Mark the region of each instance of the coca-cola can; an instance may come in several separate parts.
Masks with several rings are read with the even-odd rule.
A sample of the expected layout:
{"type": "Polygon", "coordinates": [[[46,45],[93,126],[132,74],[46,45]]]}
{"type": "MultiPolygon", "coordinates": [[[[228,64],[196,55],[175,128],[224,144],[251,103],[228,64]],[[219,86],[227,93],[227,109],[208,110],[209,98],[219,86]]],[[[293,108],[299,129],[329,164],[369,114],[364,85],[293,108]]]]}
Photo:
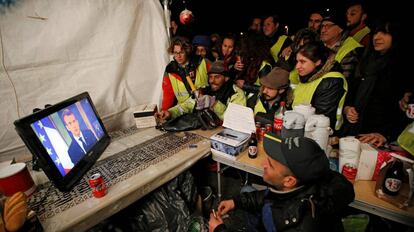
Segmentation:
{"type": "Polygon", "coordinates": [[[100,173],[95,173],[90,177],[89,182],[90,188],[91,186],[93,196],[97,198],[100,198],[106,195],[107,189],[106,185],[102,176],[100,173]]]}
{"type": "Polygon", "coordinates": [[[267,124],[265,125],[266,131],[267,132],[272,132],[273,128],[273,125],[271,124],[267,124]]]}
{"type": "Polygon", "coordinates": [[[348,163],[345,163],[342,169],[342,175],[346,177],[351,182],[355,180],[357,172],[357,168],[356,165],[348,163]]]}
{"type": "Polygon", "coordinates": [[[264,137],[264,136],[266,133],[266,128],[265,127],[261,127],[260,132],[258,137],[258,141],[262,141],[264,137]]]}

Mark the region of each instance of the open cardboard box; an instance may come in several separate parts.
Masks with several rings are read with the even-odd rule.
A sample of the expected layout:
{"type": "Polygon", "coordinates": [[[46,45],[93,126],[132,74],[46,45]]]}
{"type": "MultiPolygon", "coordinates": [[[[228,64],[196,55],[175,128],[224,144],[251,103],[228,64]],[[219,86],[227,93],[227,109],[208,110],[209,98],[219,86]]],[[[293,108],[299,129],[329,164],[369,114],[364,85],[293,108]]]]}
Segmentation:
{"type": "Polygon", "coordinates": [[[227,158],[236,159],[236,156],[247,148],[251,133],[255,131],[254,114],[251,108],[231,103],[228,106],[224,115],[223,127],[225,127],[222,131],[210,137],[211,146],[211,150],[214,155],[224,156],[227,158]]]}

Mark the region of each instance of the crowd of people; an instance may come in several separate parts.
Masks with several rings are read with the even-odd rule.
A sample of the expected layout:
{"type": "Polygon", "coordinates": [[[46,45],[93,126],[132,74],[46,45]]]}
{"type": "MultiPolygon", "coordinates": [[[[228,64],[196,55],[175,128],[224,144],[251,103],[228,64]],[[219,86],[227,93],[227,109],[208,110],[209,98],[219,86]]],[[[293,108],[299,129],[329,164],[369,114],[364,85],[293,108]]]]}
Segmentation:
{"type": "MultiPolygon", "coordinates": [[[[251,107],[257,120],[271,121],[283,100],[288,108],[302,104],[311,104],[318,114],[322,114],[330,119],[330,125],[336,136],[357,136],[359,140],[379,147],[394,141],[404,141],[400,145],[410,152],[414,151],[413,130],[403,130],[414,123],[404,113],[414,91],[414,81],[407,73],[403,58],[402,26],[397,21],[386,19],[371,19],[371,25],[366,24],[369,15],[362,2],[352,2],[344,12],[329,12],[315,11],[310,14],[308,26],[300,30],[293,36],[287,36],[277,15],[253,18],[247,32],[241,36],[230,34],[222,35],[197,35],[191,40],[175,33],[168,50],[174,59],[166,67],[162,87],[163,96],[161,110],[155,116],[160,120],[165,121],[199,109],[210,108],[221,120],[229,102],[251,107]],[[412,138],[401,140],[397,137],[412,138]]],[[[268,133],[263,143],[268,157],[264,165],[264,181],[272,186],[266,191],[243,194],[220,203],[217,215],[210,215],[210,231],[234,231],[224,226],[221,217],[234,208],[249,210],[249,226],[270,231],[292,231],[299,227],[304,231],[341,231],[340,219],[343,210],[354,198],[353,186],[341,176],[329,171],[328,162],[324,153],[316,143],[306,138],[289,138],[282,141],[268,133]]]]}

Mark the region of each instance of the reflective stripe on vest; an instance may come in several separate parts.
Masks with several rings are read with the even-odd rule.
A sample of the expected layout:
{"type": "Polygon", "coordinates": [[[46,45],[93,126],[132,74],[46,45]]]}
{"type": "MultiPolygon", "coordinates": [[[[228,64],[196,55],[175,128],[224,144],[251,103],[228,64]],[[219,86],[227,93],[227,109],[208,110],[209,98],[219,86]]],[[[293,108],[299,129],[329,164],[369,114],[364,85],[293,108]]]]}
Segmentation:
{"type": "Polygon", "coordinates": [[[397,140],[398,144],[412,155],[414,156],[414,122],[410,123],[400,135],[397,140]]]}
{"type": "Polygon", "coordinates": [[[267,113],[267,112],[263,105],[262,101],[261,101],[259,96],[258,95],[256,103],[254,107],[254,115],[255,115],[260,112],[267,113]]]}
{"type": "Polygon", "coordinates": [[[291,71],[290,71],[289,75],[290,87],[293,89],[295,89],[300,82],[299,78],[299,74],[296,68],[295,68],[291,71]]]}
{"type": "Polygon", "coordinates": [[[311,104],[312,99],[313,95],[319,84],[323,79],[328,78],[343,78],[343,87],[345,92],[341,98],[337,108],[335,130],[339,130],[343,122],[342,114],[342,110],[348,88],[347,82],[344,77],[342,73],[336,72],[328,72],[321,77],[315,80],[308,83],[299,83],[294,91],[294,100],[292,106],[296,106],[302,104],[311,104]]]}
{"type": "MultiPolygon", "coordinates": [[[[266,61],[262,61],[260,68],[258,72],[259,73],[261,73],[259,72],[267,66],[265,65],[269,65],[271,67],[270,63],[266,61]]],[[[259,75],[258,74],[256,81],[255,80],[255,85],[260,86],[261,86],[260,81],[259,75]]]]}
{"type": "Polygon", "coordinates": [[[344,42],[340,48],[335,56],[335,60],[339,63],[341,63],[342,60],[347,54],[353,50],[358,47],[362,47],[362,45],[357,42],[353,37],[348,37],[344,42]]]}
{"type": "MultiPolygon", "coordinates": [[[[168,73],[169,78],[175,95],[179,104],[185,101],[190,95],[190,94],[187,90],[180,76],[176,74],[168,73]]],[[[205,59],[202,59],[202,60],[196,71],[195,86],[197,89],[206,87],[208,82],[207,67],[205,59]]]]}
{"type": "Polygon", "coordinates": [[[202,60],[198,67],[197,68],[195,83],[194,83],[196,88],[198,89],[200,88],[204,88],[208,86],[208,73],[206,61],[207,60],[203,59],[202,60]]]}
{"type": "Polygon", "coordinates": [[[278,55],[281,50],[282,47],[284,43],[287,38],[287,36],[285,35],[280,35],[276,43],[272,46],[270,50],[273,58],[274,58],[275,62],[277,62],[279,58],[278,55]]]}
{"type": "Polygon", "coordinates": [[[361,41],[366,35],[370,33],[370,29],[366,26],[365,27],[352,36],[357,42],[361,42],[361,41]]]}

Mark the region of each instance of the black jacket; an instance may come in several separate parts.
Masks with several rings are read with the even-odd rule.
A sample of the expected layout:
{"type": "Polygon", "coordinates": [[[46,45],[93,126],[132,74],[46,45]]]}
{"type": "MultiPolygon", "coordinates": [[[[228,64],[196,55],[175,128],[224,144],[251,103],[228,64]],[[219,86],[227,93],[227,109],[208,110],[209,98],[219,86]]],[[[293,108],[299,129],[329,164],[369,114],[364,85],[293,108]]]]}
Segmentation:
{"type": "MultiPolygon", "coordinates": [[[[340,78],[329,78],[329,77],[322,80],[319,84],[314,93],[312,97],[311,104],[315,109],[315,113],[324,115],[330,119],[330,127],[334,130],[337,119],[336,121],[336,114],[337,110],[340,100],[344,94],[346,94],[344,87],[343,89],[344,80],[340,78]]],[[[339,64],[333,60],[332,56],[321,69],[316,70],[310,74],[304,77],[300,77],[300,82],[305,83],[310,82],[322,77],[326,73],[331,71],[335,71],[339,70],[339,64]]]]}
{"type": "Polygon", "coordinates": [[[344,135],[356,135],[362,133],[368,133],[377,132],[381,134],[391,141],[394,141],[408,123],[403,112],[399,108],[398,102],[402,97],[404,92],[406,75],[403,67],[400,62],[393,53],[381,54],[368,47],[364,54],[363,58],[357,69],[354,81],[349,83],[349,91],[345,105],[355,107],[359,115],[358,123],[352,124],[345,120],[344,131],[344,135]]]}
{"type": "MultiPolygon", "coordinates": [[[[236,208],[244,210],[261,215],[263,205],[267,201],[272,203],[271,209],[274,223],[277,231],[343,231],[341,218],[348,204],[353,201],[355,195],[352,184],[340,174],[331,170],[326,178],[319,183],[306,186],[289,193],[278,193],[266,190],[248,193],[244,193],[234,198],[236,208]]],[[[232,231],[223,224],[216,227],[215,232],[226,231],[232,231]]],[[[264,231],[263,224],[259,222],[258,231],[264,231]]]]}

